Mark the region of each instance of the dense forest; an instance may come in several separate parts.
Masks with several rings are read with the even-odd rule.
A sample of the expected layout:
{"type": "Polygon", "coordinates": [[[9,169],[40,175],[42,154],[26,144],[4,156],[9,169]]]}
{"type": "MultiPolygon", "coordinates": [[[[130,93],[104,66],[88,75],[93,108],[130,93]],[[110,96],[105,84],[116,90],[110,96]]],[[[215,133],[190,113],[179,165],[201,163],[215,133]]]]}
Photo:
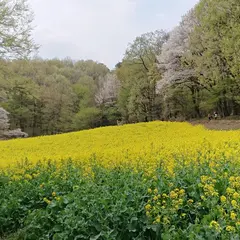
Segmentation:
{"type": "Polygon", "coordinates": [[[32,57],[39,47],[31,38],[33,15],[26,0],[22,0],[15,3],[9,0],[0,0],[0,106],[9,111],[10,128],[20,128],[31,136],[59,133],[110,125],[115,125],[119,121],[130,123],[136,122],[158,120],[186,120],[205,117],[216,111],[222,117],[234,116],[240,114],[240,40],[240,2],[236,0],[202,0],[182,18],[181,22],[170,32],[159,30],[143,34],[130,43],[121,62],[117,63],[114,69],[110,70],[104,64],[89,60],[74,61],[69,58],[62,60],[57,59],[47,60],[36,57],[32,57]]]}

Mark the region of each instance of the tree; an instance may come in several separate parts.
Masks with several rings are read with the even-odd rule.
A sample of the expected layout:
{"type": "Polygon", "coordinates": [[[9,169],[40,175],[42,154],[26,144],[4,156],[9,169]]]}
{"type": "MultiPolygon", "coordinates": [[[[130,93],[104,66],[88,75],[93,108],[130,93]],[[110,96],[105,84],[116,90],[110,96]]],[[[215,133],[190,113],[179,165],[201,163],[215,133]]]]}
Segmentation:
{"type": "Polygon", "coordinates": [[[75,129],[79,130],[81,129],[85,129],[92,128],[100,126],[101,113],[100,110],[94,107],[88,107],[90,108],[85,108],[79,111],[75,116],[73,122],[75,129]]]}
{"type": "Polygon", "coordinates": [[[9,129],[9,122],[8,115],[9,113],[4,109],[0,107],[0,137],[3,133],[3,132],[9,129]]]}
{"type": "Polygon", "coordinates": [[[0,0],[0,58],[10,59],[23,58],[28,57],[30,53],[37,49],[37,47],[31,38],[32,27],[31,24],[33,20],[33,15],[27,3],[27,0],[21,0],[17,1],[11,0],[0,0]]]}
{"type": "Polygon", "coordinates": [[[163,31],[154,31],[156,32],[147,33],[137,37],[133,43],[129,45],[122,63],[117,65],[117,75],[121,82],[119,105],[126,121],[150,121],[156,118],[156,82],[161,77],[158,70],[156,72],[157,55],[161,53],[162,46],[168,38],[168,34],[163,31]]]}
{"type": "MultiPolygon", "coordinates": [[[[202,83],[208,88],[210,92],[211,108],[216,109],[224,116],[227,116],[231,114],[236,114],[240,111],[239,102],[240,83],[239,79],[240,75],[240,68],[238,63],[240,59],[239,40],[240,33],[239,29],[240,25],[239,21],[240,7],[239,1],[235,0],[226,1],[222,0],[201,0],[196,9],[196,17],[199,23],[191,34],[190,49],[193,54],[193,60],[196,67],[195,68],[202,83]]],[[[207,101],[209,106],[210,101],[207,101]]],[[[209,94],[207,98],[209,100],[209,94]]]]}
{"type": "MultiPolygon", "coordinates": [[[[173,94],[175,86],[177,93],[179,90],[187,92],[187,96],[190,93],[191,96],[193,109],[192,110],[192,117],[200,117],[199,94],[200,90],[202,87],[200,81],[199,83],[198,75],[195,68],[190,50],[190,34],[194,28],[197,24],[197,20],[195,16],[195,9],[191,9],[183,18],[179,25],[173,29],[167,42],[163,46],[162,52],[158,57],[159,65],[158,63],[159,68],[162,73],[162,78],[157,85],[157,89],[160,93],[161,90],[165,91],[164,94],[168,94],[166,92],[166,88],[170,87],[170,91],[172,95],[173,94]]],[[[169,104],[165,103],[165,108],[169,108],[169,104]]]]}
{"type": "Polygon", "coordinates": [[[128,61],[132,64],[137,64],[142,65],[143,68],[148,72],[153,63],[157,63],[158,61],[157,56],[161,54],[163,44],[166,42],[169,36],[165,31],[161,30],[162,31],[156,30],[155,32],[151,32],[143,34],[139,37],[136,38],[132,44],[129,44],[128,48],[126,51],[125,55],[124,60],[128,61]]]}
{"type": "MultiPolygon", "coordinates": [[[[173,84],[177,82],[184,82],[196,76],[194,68],[190,66],[183,64],[182,59],[187,54],[189,53],[189,37],[191,32],[196,24],[196,20],[195,18],[194,11],[192,8],[182,19],[181,23],[170,32],[168,41],[163,45],[161,54],[157,56],[159,64],[158,65],[160,69],[163,73],[161,81],[167,84],[173,84]]],[[[159,85],[162,86],[161,82],[159,85]]]]}
{"type": "Polygon", "coordinates": [[[99,88],[95,96],[95,100],[98,106],[99,105],[115,102],[117,99],[120,86],[120,82],[117,77],[115,73],[109,73],[104,76],[105,77],[100,78],[99,83],[99,88]]]}
{"type": "Polygon", "coordinates": [[[42,88],[40,96],[41,101],[44,105],[43,114],[44,117],[42,121],[43,123],[43,129],[44,133],[49,134],[70,131],[72,123],[72,119],[74,116],[74,95],[73,90],[68,80],[64,76],[56,74],[52,74],[54,75],[49,76],[46,80],[47,87],[42,88]]]}
{"type": "MultiPolygon", "coordinates": [[[[11,60],[19,58],[25,58],[27,57],[38,48],[31,38],[32,27],[31,24],[33,20],[33,15],[28,5],[26,0],[12,1],[14,0],[0,0],[0,60],[6,59],[11,60]]],[[[13,92],[11,92],[12,88],[8,85],[12,85],[5,79],[12,78],[12,73],[9,73],[4,66],[0,70],[0,85],[1,89],[0,94],[0,98],[1,102],[6,102],[9,97],[9,94],[17,96],[15,94],[16,87],[13,92]],[[8,75],[8,77],[5,76],[8,75]]],[[[4,65],[8,64],[4,61],[4,65]]],[[[27,102],[24,103],[27,104],[27,102]]]]}
{"type": "MultiPolygon", "coordinates": [[[[101,114],[94,126],[106,125],[116,123],[115,118],[118,114],[116,107],[116,102],[113,107],[104,102],[100,105],[96,103],[96,97],[100,92],[103,93],[104,99],[110,97],[116,97],[115,84],[117,80],[114,73],[109,74],[109,69],[102,64],[92,61],[81,61],[75,62],[70,59],[58,60],[60,59],[45,60],[37,58],[30,60],[14,60],[10,61],[4,60],[1,61],[0,81],[1,91],[3,87],[4,93],[0,96],[2,100],[1,104],[10,114],[11,127],[21,128],[31,136],[63,132],[67,132],[72,130],[81,129],[81,124],[76,129],[75,120],[75,116],[85,112],[84,110],[91,108],[99,110],[101,114]]],[[[84,113],[80,118],[84,120],[84,113]]],[[[88,115],[85,116],[89,119],[88,115]]]]}

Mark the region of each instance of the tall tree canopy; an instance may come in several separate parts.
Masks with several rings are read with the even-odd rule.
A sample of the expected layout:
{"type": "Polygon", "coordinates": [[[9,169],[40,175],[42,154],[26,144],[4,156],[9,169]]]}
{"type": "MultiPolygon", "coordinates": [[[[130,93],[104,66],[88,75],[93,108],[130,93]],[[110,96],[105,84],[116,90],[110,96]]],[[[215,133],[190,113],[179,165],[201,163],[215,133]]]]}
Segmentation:
{"type": "Polygon", "coordinates": [[[0,105],[9,112],[11,127],[19,127],[32,135],[49,134],[116,124],[120,117],[123,121],[130,122],[151,121],[157,119],[169,120],[173,119],[183,120],[204,117],[208,114],[217,111],[222,117],[240,114],[240,43],[239,39],[240,35],[240,3],[236,0],[202,0],[192,9],[183,16],[179,24],[169,33],[161,30],[145,33],[138,37],[128,45],[123,58],[111,72],[104,64],[90,60],[73,61],[69,58],[61,60],[26,59],[37,48],[31,37],[33,15],[26,0],[0,0],[0,105]]]}
{"type": "Polygon", "coordinates": [[[239,34],[239,2],[235,0],[228,1],[206,0],[201,0],[191,11],[183,17],[181,22],[170,34],[170,38],[164,46],[162,52],[159,56],[159,69],[163,77],[158,83],[158,91],[162,91],[163,96],[167,112],[166,117],[173,115],[180,115],[189,118],[200,117],[205,116],[209,113],[216,111],[222,116],[236,115],[240,112],[239,99],[240,92],[239,83],[239,66],[238,62],[239,58],[239,42],[238,38],[239,34]]]}
{"type": "Polygon", "coordinates": [[[140,37],[137,37],[133,43],[129,45],[122,62],[117,69],[117,75],[121,82],[121,88],[119,98],[119,107],[124,119],[127,121],[149,121],[155,119],[157,116],[156,89],[156,81],[160,78],[160,74],[156,67],[157,61],[158,63],[157,56],[162,52],[162,46],[168,38],[168,34],[163,31],[156,31],[141,35],[140,37]]]}
{"type": "Polygon", "coordinates": [[[110,124],[115,124],[117,121],[117,116],[113,116],[112,113],[108,113],[108,108],[115,109],[117,95],[118,83],[114,72],[110,72],[108,68],[104,65],[93,61],[80,61],[74,62],[70,59],[64,60],[48,60],[37,59],[29,61],[23,60],[6,61],[2,61],[3,72],[8,74],[2,76],[2,82],[5,87],[2,96],[4,96],[1,105],[10,113],[11,127],[14,128],[19,127],[31,135],[50,134],[94,127],[110,124]],[[111,106],[104,107],[101,105],[107,105],[110,100],[111,106]]]}
{"type": "Polygon", "coordinates": [[[16,1],[14,0],[0,0],[0,58],[9,59],[24,58],[28,57],[30,53],[34,51],[37,47],[31,37],[32,27],[33,15],[27,3],[27,0],[20,0],[16,1]]]}
{"type": "Polygon", "coordinates": [[[240,77],[240,69],[239,65],[240,55],[240,43],[239,39],[240,35],[240,23],[239,19],[240,9],[240,2],[236,0],[231,0],[227,1],[221,0],[201,0],[196,9],[196,17],[199,23],[195,28],[193,33],[191,35],[191,41],[190,50],[193,54],[193,60],[201,82],[208,88],[211,95],[209,104],[220,112],[223,116],[227,116],[231,114],[235,114],[239,113],[240,77]]]}

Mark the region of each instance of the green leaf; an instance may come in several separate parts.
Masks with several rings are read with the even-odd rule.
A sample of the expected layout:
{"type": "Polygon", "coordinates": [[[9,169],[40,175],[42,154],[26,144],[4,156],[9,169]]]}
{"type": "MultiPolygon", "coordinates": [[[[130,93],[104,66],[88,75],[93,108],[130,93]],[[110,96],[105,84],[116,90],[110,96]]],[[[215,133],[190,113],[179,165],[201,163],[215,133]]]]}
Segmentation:
{"type": "Polygon", "coordinates": [[[102,235],[102,233],[99,233],[99,234],[95,236],[90,238],[90,240],[95,240],[99,239],[102,235]]]}

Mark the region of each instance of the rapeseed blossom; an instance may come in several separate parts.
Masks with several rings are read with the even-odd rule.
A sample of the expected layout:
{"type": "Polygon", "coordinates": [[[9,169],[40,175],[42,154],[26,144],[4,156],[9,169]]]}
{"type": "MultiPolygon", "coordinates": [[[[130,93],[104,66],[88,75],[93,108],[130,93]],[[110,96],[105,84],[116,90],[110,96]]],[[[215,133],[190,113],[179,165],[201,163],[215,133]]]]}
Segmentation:
{"type": "Polygon", "coordinates": [[[227,199],[225,196],[221,196],[220,199],[222,203],[225,203],[227,199]]]}
{"type": "MultiPolygon", "coordinates": [[[[186,123],[151,122],[117,127],[109,127],[60,135],[25,139],[0,142],[0,170],[8,187],[16,185],[25,186],[27,190],[33,187],[33,191],[30,195],[37,199],[36,206],[41,205],[46,212],[58,212],[62,207],[64,212],[67,205],[71,205],[74,198],[85,201],[78,205],[82,207],[86,206],[86,214],[96,203],[88,205],[88,200],[95,198],[101,191],[95,191],[96,186],[109,183],[111,187],[106,188],[107,204],[111,203],[110,193],[114,193],[113,202],[124,196],[121,203],[117,201],[118,205],[124,210],[126,206],[135,207],[137,216],[132,216],[127,225],[131,227],[132,232],[135,222],[141,219],[153,230],[162,229],[167,233],[166,238],[173,229],[187,229],[195,233],[194,226],[198,233],[207,231],[208,236],[220,236],[227,240],[230,235],[239,234],[240,230],[240,131],[209,131],[200,126],[194,127],[186,123]],[[119,183],[121,177],[123,180],[121,194],[116,194],[112,187],[119,183]],[[129,194],[129,184],[133,181],[134,194],[129,194]],[[142,195],[137,202],[130,199],[137,194],[142,195]],[[125,177],[131,173],[131,180],[125,183],[125,177]],[[111,172],[119,174],[120,178],[112,177],[111,172]],[[198,231],[200,226],[205,231],[198,231]],[[105,181],[102,180],[102,176],[106,176],[105,181]],[[143,218],[138,216],[143,213],[143,218]],[[192,223],[196,221],[196,226],[192,223]],[[82,194],[83,189],[86,193],[82,194]]],[[[109,211],[113,208],[104,207],[104,201],[100,200],[101,211],[109,211]]],[[[18,194],[20,200],[23,194],[18,194]]],[[[75,217],[74,206],[72,210],[75,217]]],[[[20,204],[26,202],[21,200],[20,204]]],[[[36,212],[30,210],[31,214],[36,212]]]]}
{"type": "Polygon", "coordinates": [[[231,226],[227,226],[226,229],[226,231],[231,232],[235,232],[236,228],[235,230],[235,227],[231,226]]]}
{"type": "MultiPolygon", "coordinates": [[[[234,161],[240,161],[240,131],[213,131],[207,130],[202,126],[193,126],[187,123],[174,123],[157,121],[155,122],[124,125],[120,127],[115,126],[111,127],[104,127],[96,129],[51,136],[47,136],[25,139],[19,139],[8,141],[0,141],[0,148],[1,155],[0,162],[0,168],[4,169],[8,166],[14,166],[17,162],[21,162],[27,160],[33,163],[42,162],[46,162],[51,159],[57,162],[60,169],[61,167],[61,160],[66,160],[70,159],[74,161],[85,168],[86,176],[91,175],[91,161],[95,159],[99,163],[106,168],[110,168],[118,166],[129,166],[138,171],[138,169],[144,169],[146,176],[151,176],[155,179],[154,173],[157,166],[164,166],[172,175],[177,157],[184,157],[186,164],[196,161],[201,162],[211,160],[212,173],[216,172],[217,166],[217,160],[227,155],[234,161]]],[[[240,184],[235,177],[231,178],[233,187],[240,184]]],[[[211,189],[211,184],[207,191],[210,195],[215,193],[211,189]]],[[[208,179],[203,178],[203,184],[210,184],[208,179]]],[[[27,179],[35,176],[26,176],[27,179]]]]}
{"type": "Polygon", "coordinates": [[[211,221],[210,226],[209,224],[210,228],[214,229],[218,232],[222,231],[221,230],[221,228],[218,222],[216,221],[211,221]]]}

